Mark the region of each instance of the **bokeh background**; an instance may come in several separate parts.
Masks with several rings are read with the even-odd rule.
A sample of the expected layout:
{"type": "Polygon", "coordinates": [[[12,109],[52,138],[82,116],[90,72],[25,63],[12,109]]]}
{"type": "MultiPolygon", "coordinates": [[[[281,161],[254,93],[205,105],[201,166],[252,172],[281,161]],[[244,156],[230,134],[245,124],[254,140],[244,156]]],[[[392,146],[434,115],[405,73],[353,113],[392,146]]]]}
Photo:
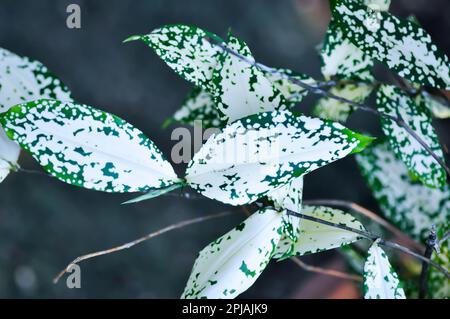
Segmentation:
{"type": "MultiPolygon", "coordinates": [[[[248,43],[258,61],[274,67],[286,67],[320,78],[320,62],[316,52],[329,20],[327,0],[216,0],[212,1],[196,0],[77,0],[0,0],[0,46],[21,55],[25,55],[43,62],[69,86],[76,100],[118,115],[141,129],[168,155],[176,141],[171,141],[172,126],[163,131],[161,123],[174,112],[191,89],[191,85],[177,76],[148,48],[141,43],[121,44],[129,35],[146,33],[165,24],[174,23],[194,24],[224,37],[229,28],[248,43]],[[74,2],[81,6],[82,28],[71,30],[66,27],[66,6],[74,2]]],[[[245,218],[242,213],[171,232],[128,250],[90,260],[81,264],[82,289],[67,289],[64,278],[58,285],[52,284],[52,278],[73,259],[82,254],[115,246],[178,221],[226,210],[226,206],[208,199],[192,200],[170,197],[162,197],[134,205],[121,207],[120,203],[133,196],[100,193],[73,187],[39,174],[16,173],[9,176],[0,186],[0,298],[179,298],[199,250],[245,218]]],[[[256,284],[241,297],[281,298],[358,297],[358,292],[352,283],[305,272],[289,261],[270,264],[256,284]]],[[[330,198],[350,200],[379,211],[358,171],[353,159],[349,157],[309,175],[305,183],[305,199],[330,198]]],[[[447,54],[450,44],[448,40],[450,3],[446,0],[393,0],[392,12],[403,17],[413,13],[447,54]]],[[[335,269],[346,269],[342,256],[333,251],[303,258],[307,263],[335,269]]],[[[378,134],[378,119],[357,112],[347,125],[353,129],[378,134]]],[[[444,145],[449,143],[449,122],[437,120],[436,125],[444,145]]],[[[20,164],[27,169],[40,169],[30,157],[23,153],[20,164]]],[[[316,99],[310,96],[297,109],[307,112],[316,99]]],[[[185,167],[179,165],[177,169],[180,175],[185,167]]]]}

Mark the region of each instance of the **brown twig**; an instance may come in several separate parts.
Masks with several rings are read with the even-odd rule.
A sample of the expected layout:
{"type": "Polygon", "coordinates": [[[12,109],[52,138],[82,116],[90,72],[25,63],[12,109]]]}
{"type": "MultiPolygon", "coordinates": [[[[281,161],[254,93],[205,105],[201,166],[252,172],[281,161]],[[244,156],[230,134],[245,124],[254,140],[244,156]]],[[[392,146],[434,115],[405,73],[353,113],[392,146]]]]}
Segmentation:
{"type": "Polygon", "coordinates": [[[309,265],[300,260],[298,257],[291,257],[293,258],[289,259],[301,268],[307,271],[321,274],[338,278],[355,281],[360,282],[364,281],[362,277],[357,275],[349,274],[335,270],[330,269],[326,269],[319,267],[309,265]]]}
{"type": "Polygon", "coordinates": [[[104,255],[117,252],[123,250],[128,249],[136,245],[153,238],[176,229],[178,229],[194,224],[217,218],[223,217],[231,214],[236,211],[226,211],[220,213],[212,214],[200,217],[179,222],[166,227],[151,233],[132,241],[119,246],[104,250],[91,253],[78,257],[71,262],[54,278],[53,283],[57,283],[62,276],[67,272],[71,266],[85,260],[104,255]]]}

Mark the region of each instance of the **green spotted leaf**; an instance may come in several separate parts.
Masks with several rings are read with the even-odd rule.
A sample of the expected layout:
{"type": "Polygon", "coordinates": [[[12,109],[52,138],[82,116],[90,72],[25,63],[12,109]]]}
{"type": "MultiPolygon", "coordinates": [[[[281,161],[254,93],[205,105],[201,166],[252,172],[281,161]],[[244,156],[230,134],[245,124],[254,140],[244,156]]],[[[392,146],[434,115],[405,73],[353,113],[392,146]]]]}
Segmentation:
{"type": "Polygon", "coordinates": [[[158,56],[179,75],[186,80],[204,89],[209,88],[213,70],[217,67],[218,55],[222,53],[222,49],[208,41],[208,38],[213,38],[218,41],[223,42],[218,36],[194,26],[184,25],[179,24],[177,25],[167,25],[157,29],[146,35],[137,35],[129,37],[126,42],[137,40],[141,40],[156,52],[158,56]]]}
{"type": "MultiPolygon", "coordinates": [[[[299,177],[297,178],[293,178],[292,181],[285,185],[268,193],[267,197],[272,200],[276,209],[280,210],[284,210],[286,209],[300,213],[301,212],[303,196],[303,177],[299,177]]],[[[284,214],[283,217],[284,230],[284,234],[294,242],[296,242],[300,233],[300,220],[298,217],[286,214],[284,214]]]]}
{"type": "MultiPolygon", "coordinates": [[[[322,97],[314,107],[313,112],[314,115],[321,118],[341,122],[345,122],[349,116],[354,110],[352,106],[339,100],[326,97],[322,97]]],[[[342,84],[334,87],[330,89],[330,93],[343,98],[359,103],[364,102],[372,92],[373,88],[371,85],[361,84],[342,84]]]]}
{"type": "Polygon", "coordinates": [[[115,116],[85,105],[45,99],[17,105],[0,116],[0,122],[9,137],[17,142],[35,158],[44,168],[50,174],[67,183],[85,188],[110,192],[143,192],[158,188],[163,188],[179,182],[177,177],[170,163],[164,159],[158,148],[140,131],[125,121],[115,116]]]}
{"type": "MultiPolygon", "coordinates": [[[[274,258],[279,259],[284,259],[293,256],[299,256],[316,253],[323,251],[340,247],[352,243],[362,238],[355,233],[304,219],[299,220],[300,235],[294,244],[291,239],[286,236],[282,238],[277,247],[274,258]]],[[[360,230],[365,230],[362,224],[351,215],[340,210],[321,206],[304,206],[301,212],[303,214],[338,224],[348,226],[360,230]]]]}
{"type": "MultiPolygon", "coordinates": [[[[450,298],[450,279],[433,267],[429,267],[428,288],[428,293],[432,299],[436,299],[438,298],[442,299],[446,299],[450,298]]],[[[448,268],[450,264],[450,241],[448,238],[446,241],[442,242],[440,246],[440,251],[438,255],[436,252],[433,253],[432,260],[444,267],[448,268]]],[[[447,219],[445,224],[438,225],[437,232],[438,239],[443,238],[444,234],[450,231],[450,224],[447,219]]]]}
{"type": "Polygon", "coordinates": [[[412,180],[407,168],[403,162],[396,158],[391,150],[387,141],[380,141],[356,156],[360,169],[380,207],[385,217],[395,224],[398,228],[408,234],[413,238],[422,242],[427,238],[429,230],[433,224],[439,224],[444,222],[450,218],[450,189],[446,185],[443,190],[430,188],[412,180]]]}
{"type": "Polygon", "coordinates": [[[332,0],[331,4],[333,17],[341,26],[345,36],[349,40],[371,58],[378,60],[403,77],[415,83],[443,89],[450,88],[450,76],[449,61],[446,55],[438,49],[427,32],[415,23],[407,20],[400,19],[388,13],[372,8],[353,0],[332,0]]]}
{"type": "Polygon", "coordinates": [[[241,205],[252,202],[272,191],[288,183],[294,178],[301,176],[353,153],[360,151],[373,139],[354,132],[339,124],[305,116],[297,116],[288,111],[275,111],[257,114],[237,121],[226,126],[223,131],[210,137],[189,164],[186,173],[186,180],[189,185],[204,196],[234,205],[241,205]]]}
{"type": "MultiPolygon", "coordinates": [[[[19,56],[5,49],[0,48],[0,113],[5,112],[11,107],[17,104],[42,98],[51,98],[65,100],[71,100],[69,91],[65,85],[58,79],[41,63],[28,58],[19,56]]],[[[20,148],[18,144],[8,139],[0,126],[0,182],[4,180],[11,170],[18,166],[17,162],[20,154],[20,148]]]]}
{"type": "Polygon", "coordinates": [[[406,299],[404,291],[399,281],[398,276],[390,264],[387,256],[383,250],[379,246],[376,242],[374,242],[368,252],[368,256],[364,266],[364,299],[406,299]]]}
{"type": "MultiPolygon", "coordinates": [[[[219,59],[219,63],[213,73],[212,81],[214,86],[212,91],[218,108],[224,116],[223,118],[229,123],[242,118],[246,116],[277,109],[282,109],[286,107],[286,101],[280,91],[274,87],[261,70],[254,66],[242,60],[228,52],[223,51],[219,59]]],[[[247,45],[239,39],[229,35],[227,44],[228,48],[252,60],[254,60],[247,45]]]]}
{"type": "Polygon", "coordinates": [[[150,191],[142,195],[122,203],[124,205],[128,204],[132,204],[152,199],[154,198],[170,192],[177,189],[182,187],[184,185],[181,183],[177,183],[179,184],[174,184],[164,188],[161,188],[150,191]]]}
{"type": "MultiPolygon", "coordinates": [[[[381,121],[383,131],[388,138],[394,152],[407,166],[411,172],[421,180],[426,185],[432,187],[443,187],[446,183],[446,172],[434,158],[428,153],[426,149],[405,130],[396,123],[390,119],[382,118],[381,121]]],[[[377,93],[377,99],[376,103],[379,111],[401,118],[407,123],[409,127],[415,131],[439,157],[443,158],[443,153],[441,149],[437,135],[432,125],[430,114],[423,105],[418,105],[400,89],[389,85],[382,85],[377,93]]]]}
{"type": "Polygon", "coordinates": [[[170,122],[174,121],[183,124],[194,125],[194,121],[201,121],[203,128],[219,127],[223,127],[226,123],[221,119],[221,115],[218,110],[211,94],[200,88],[195,88],[184,101],[181,107],[173,116],[170,120],[170,122]]]}
{"type": "Polygon", "coordinates": [[[183,299],[197,299],[201,298],[216,299],[232,299],[247,290],[257,279],[269,262],[280,238],[282,225],[281,214],[274,210],[266,208],[255,213],[232,230],[211,243],[201,251],[194,265],[186,287],[182,295],[183,299]]]}

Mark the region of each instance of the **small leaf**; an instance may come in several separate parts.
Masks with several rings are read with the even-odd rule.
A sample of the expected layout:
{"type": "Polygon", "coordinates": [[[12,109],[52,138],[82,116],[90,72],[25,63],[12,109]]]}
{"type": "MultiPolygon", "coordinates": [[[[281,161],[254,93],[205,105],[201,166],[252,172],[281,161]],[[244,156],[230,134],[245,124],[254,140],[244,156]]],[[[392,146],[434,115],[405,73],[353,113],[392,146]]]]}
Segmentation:
{"type": "MultiPolygon", "coordinates": [[[[268,193],[268,198],[273,201],[275,206],[278,210],[282,210],[287,209],[296,212],[300,213],[302,209],[303,191],[303,177],[299,177],[297,178],[293,178],[291,182],[275,190],[268,193]]],[[[300,233],[300,220],[298,217],[286,214],[284,214],[283,217],[284,230],[284,234],[294,242],[296,242],[300,233]]]]}
{"type": "Polygon", "coordinates": [[[218,55],[222,53],[222,49],[208,41],[208,38],[213,38],[220,42],[224,41],[217,36],[194,26],[184,25],[179,24],[177,25],[167,25],[153,31],[150,34],[133,36],[125,41],[141,40],[154,50],[157,55],[170,67],[179,75],[186,80],[204,89],[209,88],[212,72],[216,67],[218,59],[218,55]]]}
{"type": "Polygon", "coordinates": [[[296,116],[288,111],[275,111],[257,114],[237,121],[225,127],[223,131],[212,136],[195,155],[188,167],[186,173],[186,180],[189,185],[204,196],[234,205],[241,205],[252,202],[271,191],[287,184],[294,179],[364,148],[373,139],[354,132],[339,124],[305,116],[296,116]]]}
{"type": "Polygon", "coordinates": [[[450,89],[450,78],[449,61],[446,55],[438,49],[427,32],[415,23],[400,19],[386,12],[372,9],[356,1],[350,0],[331,0],[333,17],[343,29],[345,37],[370,57],[378,60],[403,77],[415,83],[443,89],[450,89]]]}
{"type": "Polygon", "coordinates": [[[0,182],[2,182],[8,175],[10,171],[15,169],[18,165],[17,163],[20,153],[20,147],[14,142],[9,139],[2,128],[0,128],[0,182]]]}
{"type": "Polygon", "coordinates": [[[368,252],[368,256],[364,266],[364,299],[406,299],[405,294],[398,278],[398,276],[390,264],[387,256],[383,250],[378,245],[375,241],[368,252]]]}
{"type": "Polygon", "coordinates": [[[441,119],[445,119],[450,118],[450,107],[446,101],[444,100],[440,101],[435,97],[424,91],[423,91],[416,97],[415,101],[417,105],[424,105],[432,114],[435,118],[441,119]]]}
{"type": "Polygon", "coordinates": [[[211,243],[201,251],[194,265],[182,298],[187,299],[198,299],[202,298],[215,299],[229,299],[234,298],[245,291],[254,283],[270,261],[274,250],[280,238],[282,225],[281,214],[271,209],[266,208],[255,213],[246,220],[229,232],[211,243]]]}
{"type": "Polygon", "coordinates": [[[110,192],[142,192],[169,186],[179,181],[171,165],[163,157],[159,149],[140,131],[125,121],[115,116],[88,106],[66,102],[44,99],[15,106],[0,116],[0,122],[10,138],[14,139],[38,161],[48,173],[69,184],[91,189],[110,192]]]}
{"type": "MultiPolygon", "coordinates": [[[[292,242],[289,238],[283,237],[277,247],[274,258],[279,259],[284,259],[293,256],[299,256],[316,253],[323,251],[340,247],[351,243],[361,239],[361,235],[334,227],[321,224],[320,223],[304,219],[300,219],[300,234],[296,243],[292,246],[292,242]]],[[[360,230],[365,230],[362,224],[351,215],[340,210],[321,206],[304,206],[301,213],[313,217],[341,225],[345,225],[352,228],[360,230]]]]}
{"type": "Polygon", "coordinates": [[[177,184],[174,184],[164,188],[152,190],[147,193],[122,203],[122,205],[131,204],[140,202],[154,198],[170,192],[174,190],[182,187],[184,185],[181,183],[177,184]]]}
{"type": "MultiPolygon", "coordinates": [[[[407,166],[411,172],[415,175],[426,185],[432,187],[443,187],[446,183],[446,172],[434,158],[428,153],[426,149],[403,128],[390,119],[382,118],[381,121],[383,131],[388,138],[394,152],[407,166]]],[[[387,85],[382,85],[377,94],[377,106],[379,111],[398,117],[402,118],[412,130],[414,130],[427,144],[437,156],[443,159],[443,153],[440,147],[439,141],[432,124],[430,115],[423,105],[416,105],[414,101],[402,91],[398,88],[387,85]]]]}
{"type": "MultiPolygon", "coordinates": [[[[213,83],[214,87],[212,91],[219,111],[224,115],[223,119],[229,123],[247,116],[267,111],[271,111],[285,108],[286,102],[282,94],[272,84],[265,76],[263,72],[254,66],[225,51],[219,57],[219,62],[213,74],[213,83]]],[[[239,39],[229,35],[227,44],[228,48],[252,60],[253,58],[247,45],[239,39]]]]}
{"type": "MultiPolygon", "coordinates": [[[[348,104],[333,98],[323,97],[318,101],[313,110],[314,115],[321,118],[341,122],[345,122],[350,114],[354,111],[354,107],[348,104]]],[[[358,103],[362,103],[366,100],[373,90],[372,86],[363,84],[345,84],[343,85],[336,86],[330,89],[330,93],[335,95],[358,103]]]]}
{"type": "Polygon", "coordinates": [[[385,217],[395,224],[398,228],[408,234],[413,238],[422,242],[427,238],[429,229],[433,223],[438,224],[442,223],[450,218],[450,190],[448,186],[443,189],[433,189],[416,182],[412,181],[407,168],[403,162],[396,158],[390,149],[387,141],[380,141],[356,156],[356,158],[363,175],[367,182],[385,217]]]}
{"type": "Polygon", "coordinates": [[[173,115],[172,119],[177,122],[183,124],[194,125],[194,121],[200,120],[203,128],[221,127],[225,126],[225,122],[220,119],[221,115],[218,110],[211,94],[199,88],[195,88],[182,104],[181,108],[173,115]]]}

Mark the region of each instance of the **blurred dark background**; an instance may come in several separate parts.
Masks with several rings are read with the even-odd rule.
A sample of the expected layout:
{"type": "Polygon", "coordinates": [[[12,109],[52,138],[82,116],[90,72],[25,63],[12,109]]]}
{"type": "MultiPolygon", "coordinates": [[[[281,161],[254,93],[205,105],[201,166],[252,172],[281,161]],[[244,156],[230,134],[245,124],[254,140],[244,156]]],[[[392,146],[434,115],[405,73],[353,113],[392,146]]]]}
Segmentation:
{"type": "MultiPolygon", "coordinates": [[[[194,24],[225,37],[228,27],[246,41],[259,61],[274,67],[286,67],[320,78],[320,63],[315,48],[320,42],[330,17],[326,0],[223,0],[217,1],[183,0],[69,0],[0,0],[0,46],[19,54],[39,60],[67,84],[76,100],[118,115],[141,129],[168,155],[174,142],[170,138],[172,126],[164,130],[160,126],[179,106],[192,86],[174,74],[152,51],[141,43],[121,44],[131,34],[142,34],[168,23],[185,23],[194,24]],[[66,6],[74,2],[81,6],[82,28],[70,30],[66,26],[66,6]]],[[[42,175],[16,173],[9,176],[0,186],[0,298],[71,298],[75,297],[126,298],[178,298],[183,289],[198,251],[211,241],[226,232],[246,216],[240,214],[192,226],[169,233],[128,250],[90,260],[81,264],[82,274],[82,289],[67,289],[64,278],[58,285],[52,285],[52,278],[74,258],[82,254],[115,246],[178,221],[225,210],[226,206],[210,200],[191,200],[162,197],[134,205],[121,207],[120,203],[133,196],[100,193],[76,188],[42,175]]],[[[271,264],[252,288],[241,296],[246,298],[333,297],[358,297],[357,293],[346,282],[317,276],[303,271],[289,261],[271,264]]],[[[305,185],[306,199],[323,198],[347,199],[379,211],[350,157],[308,175],[305,185]]],[[[450,4],[448,0],[393,0],[392,12],[403,17],[414,13],[444,52],[449,53],[450,4]]],[[[378,134],[378,119],[357,112],[347,125],[356,130],[378,134]]],[[[315,265],[343,268],[342,258],[334,252],[326,252],[303,259],[315,265]]],[[[436,125],[444,144],[449,144],[448,121],[437,121],[436,125]]],[[[22,155],[21,163],[24,168],[40,169],[28,155],[22,155]]],[[[315,101],[311,96],[297,108],[307,111],[315,101]]],[[[179,174],[185,168],[177,167],[179,174]]]]}

